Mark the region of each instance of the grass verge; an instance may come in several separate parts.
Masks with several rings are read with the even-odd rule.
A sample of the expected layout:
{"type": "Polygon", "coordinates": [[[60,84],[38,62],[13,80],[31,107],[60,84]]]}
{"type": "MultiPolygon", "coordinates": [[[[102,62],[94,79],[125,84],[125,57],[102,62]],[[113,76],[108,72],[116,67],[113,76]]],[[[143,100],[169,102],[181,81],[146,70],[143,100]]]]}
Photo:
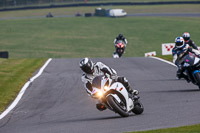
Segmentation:
{"type": "Polygon", "coordinates": [[[14,100],[21,89],[27,80],[32,76],[35,71],[43,65],[46,60],[47,59],[0,59],[0,100],[0,113],[5,110],[8,105],[14,100]]]}
{"type": "Polygon", "coordinates": [[[198,125],[187,126],[174,128],[161,129],[155,130],[145,131],[131,132],[128,133],[199,133],[200,131],[200,124],[196,124],[198,125]]]}
{"type": "Polygon", "coordinates": [[[167,55],[161,56],[163,55],[159,55],[155,57],[158,57],[171,62],[173,61],[173,59],[172,55],[167,55]]]}

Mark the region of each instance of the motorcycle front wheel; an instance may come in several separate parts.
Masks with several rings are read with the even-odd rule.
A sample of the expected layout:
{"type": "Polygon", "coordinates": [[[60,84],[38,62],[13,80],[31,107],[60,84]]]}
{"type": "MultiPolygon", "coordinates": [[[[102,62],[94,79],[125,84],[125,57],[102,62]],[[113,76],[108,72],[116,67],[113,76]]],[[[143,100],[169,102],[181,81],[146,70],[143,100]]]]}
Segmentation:
{"type": "Polygon", "coordinates": [[[197,84],[200,90],[200,73],[198,72],[194,74],[197,84]]]}
{"type": "Polygon", "coordinates": [[[114,97],[110,95],[110,96],[107,97],[107,101],[111,108],[117,113],[121,116],[124,117],[128,117],[129,115],[129,114],[125,109],[124,107],[121,107],[120,103],[117,102],[117,99],[116,101],[114,97]]]}

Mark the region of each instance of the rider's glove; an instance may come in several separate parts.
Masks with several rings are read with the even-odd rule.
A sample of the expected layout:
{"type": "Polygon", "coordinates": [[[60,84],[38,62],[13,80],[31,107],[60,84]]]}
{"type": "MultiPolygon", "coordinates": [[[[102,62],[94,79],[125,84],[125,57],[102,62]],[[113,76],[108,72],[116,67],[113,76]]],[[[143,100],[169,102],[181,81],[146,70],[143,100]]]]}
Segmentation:
{"type": "Polygon", "coordinates": [[[133,95],[138,95],[139,93],[139,91],[137,90],[133,90],[133,95]]]}
{"type": "Polygon", "coordinates": [[[117,81],[118,77],[116,74],[113,74],[109,77],[115,81],[117,81]]]}
{"type": "Polygon", "coordinates": [[[200,54],[196,56],[198,57],[199,58],[200,58],[200,54]]]}

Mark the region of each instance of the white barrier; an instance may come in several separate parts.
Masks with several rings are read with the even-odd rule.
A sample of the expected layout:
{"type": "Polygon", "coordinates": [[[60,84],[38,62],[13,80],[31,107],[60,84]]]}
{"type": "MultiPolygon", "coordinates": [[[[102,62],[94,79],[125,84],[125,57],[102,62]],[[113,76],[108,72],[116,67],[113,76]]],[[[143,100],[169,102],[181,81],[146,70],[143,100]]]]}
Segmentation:
{"type": "Polygon", "coordinates": [[[152,52],[145,53],[145,57],[156,56],[156,51],[152,51],[152,52]]]}
{"type": "MultiPolygon", "coordinates": [[[[175,44],[176,43],[166,43],[162,44],[162,55],[172,55],[172,49],[174,48],[175,44]]],[[[200,47],[198,47],[198,50],[200,50],[200,47]]]]}
{"type": "Polygon", "coordinates": [[[174,48],[175,44],[176,43],[166,43],[162,44],[162,55],[172,55],[172,49],[174,48]]]}

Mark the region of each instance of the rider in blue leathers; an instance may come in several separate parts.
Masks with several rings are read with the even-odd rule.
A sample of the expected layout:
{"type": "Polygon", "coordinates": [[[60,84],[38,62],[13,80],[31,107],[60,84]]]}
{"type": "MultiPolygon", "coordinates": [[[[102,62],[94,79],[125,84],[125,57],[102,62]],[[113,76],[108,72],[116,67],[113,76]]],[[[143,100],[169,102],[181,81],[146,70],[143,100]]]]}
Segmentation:
{"type": "Polygon", "coordinates": [[[183,78],[189,82],[191,81],[189,80],[188,76],[183,73],[184,71],[184,70],[181,64],[182,63],[182,59],[188,52],[192,52],[193,53],[198,57],[200,58],[200,51],[196,50],[197,49],[193,49],[187,44],[186,44],[183,38],[184,37],[177,37],[175,40],[175,46],[172,50],[173,60],[173,62],[177,67],[178,68],[177,73],[176,75],[178,79],[179,79],[183,78]]]}

